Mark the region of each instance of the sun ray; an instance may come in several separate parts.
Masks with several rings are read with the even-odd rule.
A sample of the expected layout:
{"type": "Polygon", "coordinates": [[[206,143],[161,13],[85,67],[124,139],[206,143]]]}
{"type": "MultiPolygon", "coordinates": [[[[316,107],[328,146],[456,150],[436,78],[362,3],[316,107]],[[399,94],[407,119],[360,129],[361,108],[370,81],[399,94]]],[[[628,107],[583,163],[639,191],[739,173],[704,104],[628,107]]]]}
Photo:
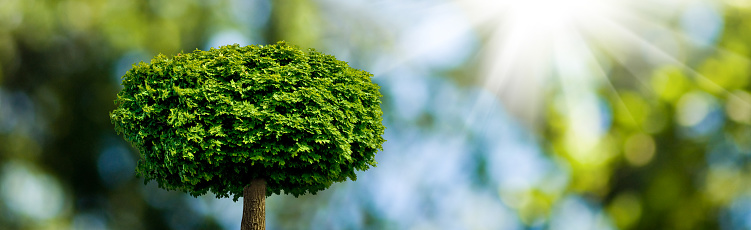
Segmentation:
{"type": "Polygon", "coordinates": [[[572,28],[561,34],[554,40],[555,44],[553,50],[555,58],[555,75],[559,83],[559,89],[558,94],[562,101],[554,101],[556,107],[564,114],[564,119],[568,124],[565,132],[561,134],[568,152],[567,154],[580,163],[596,167],[605,160],[608,156],[598,154],[597,147],[607,133],[606,126],[602,122],[606,120],[606,115],[600,112],[600,102],[597,93],[599,75],[604,74],[603,65],[597,61],[596,57],[588,51],[588,43],[580,37],[576,29],[572,28]]]}
{"type": "MultiPolygon", "coordinates": [[[[505,23],[498,27],[506,29],[493,30],[490,36],[490,40],[483,48],[480,55],[486,57],[484,65],[489,67],[483,70],[482,76],[494,76],[484,78],[481,84],[483,87],[497,95],[502,99],[509,98],[502,95],[513,95],[507,91],[513,83],[513,81],[518,80],[519,70],[529,70],[529,68],[519,68],[514,66],[525,64],[518,59],[525,56],[524,53],[529,51],[522,49],[528,46],[525,44],[526,32],[517,25],[510,23],[505,23]],[[502,35],[508,34],[507,37],[502,35]]],[[[479,111],[485,102],[477,101],[473,107],[471,113],[479,111]]]]}
{"type": "MultiPolygon", "coordinates": [[[[495,94],[505,88],[507,81],[511,79],[508,72],[511,68],[510,67],[514,64],[514,60],[512,57],[516,56],[517,51],[514,50],[515,47],[522,47],[514,44],[519,42],[512,38],[505,41],[494,41],[502,39],[501,36],[491,36],[492,41],[486,45],[485,50],[489,51],[488,54],[501,54],[497,62],[493,62],[498,65],[492,65],[488,71],[487,75],[499,76],[496,78],[485,78],[482,85],[495,94]],[[504,50],[505,47],[510,47],[512,50],[504,50]]],[[[488,98],[483,97],[479,100],[475,101],[469,113],[471,115],[479,113],[487,104],[488,98]]],[[[467,124],[471,126],[480,121],[476,120],[474,118],[467,121],[467,124]]]]}
{"type": "MultiPolygon", "coordinates": [[[[608,19],[603,18],[601,22],[608,24],[609,31],[608,33],[616,34],[623,38],[626,38],[628,43],[636,43],[629,46],[642,48],[649,52],[650,55],[653,55],[674,66],[678,67],[703,81],[707,82],[709,86],[714,88],[714,90],[720,91],[729,97],[739,100],[751,105],[751,102],[735,94],[736,93],[726,89],[686,64],[680,61],[675,57],[655,45],[650,43],[632,31],[608,19]]],[[[633,74],[637,74],[638,72],[635,67],[628,64],[623,57],[618,58],[617,52],[610,53],[623,64],[633,74]]],[[[607,51],[610,46],[599,46],[607,51]]],[[[647,85],[649,88],[649,84],[643,83],[647,85]]]]}
{"type": "MultiPolygon", "coordinates": [[[[632,111],[628,107],[625,102],[620,95],[616,87],[609,78],[607,73],[604,68],[600,58],[595,54],[595,50],[589,45],[580,30],[576,30],[571,35],[574,39],[575,44],[582,49],[585,59],[590,60],[595,63],[595,66],[593,75],[601,79],[605,83],[607,87],[613,94],[615,97],[617,103],[613,106],[617,106],[626,111],[629,117],[628,117],[632,122],[637,123],[632,111]]],[[[645,132],[641,126],[638,126],[639,131],[643,133],[645,132]]]]}
{"type": "MultiPolygon", "coordinates": [[[[694,49],[687,52],[691,52],[697,50],[710,50],[709,54],[716,54],[721,56],[730,58],[730,60],[737,61],[747,66],[751,66],[751,59],[734,51],[715,45],[711,45],[705,44],[701,41],[688,35],[684,32],[682,32],[675,28],[668,27],[662,24],[647,20],[630,12],[621,12],[623,17],[635,23],[635,26],[649,30],[654,30],[670,34],[676,37],[681,41],[688,43],[688,45],[683,45],[683,49],[694,49]]],[[[633,32],[631,34],[638,36],[638,34],[632,30],[625,27],[623,28],[633,32]]],[[[674,53],[672,58],[677,61],[678,59],[674,53]]],[[[709,79],[700,74],[700,77],[704,77],[708,81],[714,83],[709,79]]],[[[730,95],[734,97],[737,96],[732,92],[730,95]]],[[[642,40],[646,40],[646,38],[639,36],[642,40]]],[[[691,73],[699,73],[695,71],[691,73]]],[[[666,53],[664,49],[662,51],[666,53]]],[[[749,102],[742,100],[747,103],[749,102]]]]}
{"type": "MultiPolygon", "coordinates": [[[[713,90],[748,103],[745,98],[740,97],[689,66],[688,61],[681,59],[680,51],[689,50],[707,49],[720,54],[743,59],[742,63],[751,63],[748,58],[713,45],[701,47],[698,41],[676,29],[665,25],[684,14],[681,2],[664,3],[661,8],[669,9],[672,15],[662,15],[660,9],[655,9],[654,5],[644,1],[594,0],[530,0],[526,1],[510,0],[487,1],[481,0],[456,0],[469,11],[471,24],[476,27],[478,32],[485,32],[487,39],[479,54],[483,58],[480,73],[483,77],[482,85],[496,94],[510,112],[533,128],[540,122],[533,117],[539,116],[540,101],[547,87],[560,87],[565,91],[571,92],[570,86],[566,86],[568,76],[558,75],[561,85],[549,85],[551,78],[560,68],[554,71],[552,67],[558,65],[554,59],[557,52],[553,44],[558,43],[558,47],[574,46],[573,50],[584,53],[580,57],[596,63],[597,67],[590,67],[589,79],[585,79],[581,82],[603,80],[616,96],[616,106],[624,107],[625,103],[616,90],[607,73],[595,52],[602,52],[624,67],[636,80],[638,85],[653,88],[649,78],[656,67],[670,65],[678,67],[694,78],[705,82],[713,90]],[[681,43],[671,50],[642,36],[645,31],[655,31],[680,39],[681,43]],[[637,54],[647,56],[648,60],[633,59],[637,54]]],[[[631,120],[635,119],[632,111],[626,108],[631,120]]]]}
{"type": "MultiPolygon", "coordinates": [[[[608,89],[612,92],[615,97],[617,104],[613,105],[619,107],[627,112],[629,120],[634,123],[638,123],[634,115],[634,114],[628,106],[620,95],[615,85],[610,80],[608,76],[601,67],[598,71],[597,76],[601,77],[607,85],[608,89]]],[[[587,46],[586,49],[588,53],[594,57],[594,51],[591,47],[587,46]]],[[[646,133],[642,126],[637,126],[638,130],[643,133],[646,133]]],[[[595,57],[594,61],[599,62],[595,57]]]]}
{"type": "MultiPolygon", "coordinates": [[[[618,48],[622,46],[607,44],[609,42],[613,42],[614,39],[603,38],[596,33],[584,31],[584,36],[588,38],[589,41],[595,43],[598,50],[606,51],[605,52],[628,71],[638,82],[638,83],[644,87],[651,88],[650,84],[643,79],[647,75],[640,71],[645,70],[640,66],[636,66],[629,61],[630,53],[625,53],[618,48]]],[[[633,46],[626,46],[629,47],[635,47],[633,46]]]]}
{"type": "MultiPolygon", "coordinates": [[[[722,55],[728,55],[734,58],[742,59],[745,63],[751,63],[751,59],[743,55],[716,45],[709,45],[697,39],[690,36],[676,28],[666,26],[666,23],[657,23],[653,20],[648,20],[646,17],[638,15],[631,11],[619,11],[611,18],[618,18],[622,20],[627,20],[635,26],[647,31],[659,31],[662,33],[668,33],[679,38],[679,40],[689,43],[682,48],[695,49],[708,49],[714,53],[718,53],[722,55]]],[[[625,27],[623,27],[632,31],[634,30],[632,29],[625,27]]]]}
{"type": "Polygon", "coordinates": [[[558,37],[572,29],[576,24],[589,19],[596,15],[604,14],[617,9],[614,0],[595,1],[591,0],[567,0],[563,1],[549,0],[531,0],[527,1],[509,0],[490,1],[474,0],[464,0],[459,2],[473,6],[483,20],[474,20],[495,24],[491,26],[479,28],[491,30],[488,41],[481,53],[484,60],[480,73],[484,79],[481,84],[498,95],[502,102],[509,111],[532,128],[536,128],[540,123],[541,102],[548,87],[555,87],[545,83],[550,81],[553,72],[554,60],[553,45],[558,37]],[[493,20],[487,20],[488,12],[493,12],[498,16],[493,20]]]}

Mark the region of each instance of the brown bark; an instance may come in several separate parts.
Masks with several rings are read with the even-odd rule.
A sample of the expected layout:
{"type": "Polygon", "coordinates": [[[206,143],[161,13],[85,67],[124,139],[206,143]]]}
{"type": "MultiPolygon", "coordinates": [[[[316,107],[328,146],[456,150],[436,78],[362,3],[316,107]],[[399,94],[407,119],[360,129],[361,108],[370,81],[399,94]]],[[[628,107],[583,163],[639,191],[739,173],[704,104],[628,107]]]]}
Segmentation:
{"type": "Polygon", "coordinates": [[[263,179],[254,179],[243,189],[243,215],[241,225],[241,230],[265,230],[265,209],[266,187],[266,181],[263,179]]]}

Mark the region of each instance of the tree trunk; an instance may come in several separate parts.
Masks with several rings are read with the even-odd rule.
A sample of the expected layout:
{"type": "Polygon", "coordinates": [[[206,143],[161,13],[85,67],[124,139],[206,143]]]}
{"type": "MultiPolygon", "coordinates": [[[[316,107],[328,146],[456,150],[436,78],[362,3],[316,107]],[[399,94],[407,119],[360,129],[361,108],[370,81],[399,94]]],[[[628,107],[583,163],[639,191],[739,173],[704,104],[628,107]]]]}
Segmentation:
{"type": "Polygon", "coordinates": [[[254,179],[243,189],[243,214],[241,226],[241,230],[265,230],[265,209],[266,187],[266,181],[263,179],[254,179]]]}

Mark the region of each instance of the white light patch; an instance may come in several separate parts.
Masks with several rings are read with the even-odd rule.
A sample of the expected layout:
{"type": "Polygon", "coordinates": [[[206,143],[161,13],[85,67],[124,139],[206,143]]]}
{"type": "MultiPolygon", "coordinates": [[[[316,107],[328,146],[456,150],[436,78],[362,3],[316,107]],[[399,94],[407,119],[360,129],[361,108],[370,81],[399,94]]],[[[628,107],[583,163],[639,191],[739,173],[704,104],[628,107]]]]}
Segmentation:
{"type": "Polygon", "coordinates": [[[3,202],[13,212],[29,217],[38,221],[45,221],[56,217],[61,213],[64,206],[64,195],[59,183],[56,179],[46,174],[38,172],[30,165],[20,162],[9,162],[3,165],[0,181],[0,193],[3,202]]]}
{"type": "Polygon", "coordinates": [[[697,125],[707,116],[712,108],[712,104],[713,104],[711,96],[710,96],[705,93],[696,92],[692,92],[685,95],[681,98],[677,105],[678,113],[676,114],[678,123],[681,125],[689,127],[697,125]]]}
{"type": "Polygon", "coordinates": [[[582,198],[574,196],[570,196],[563,199],[554,209],[554,213],[549,225],[550,229],[557,230],[606,230],[615,229],[612,222],[605,213],[589,204],[582,198]]]}
{"type": "Polygon", "coordinates": [[[718,37],[719,37],[723,28],[723,24],[722,13],[711,4],[703,1],[699,1],[692,4],[691,3],[683,15],[681,22],[681,25],[686,34],[700,45],[713,45],[718,37]]]}
{"type": "Polygon", "coordinates": [[[544,180],[550,166],[540,154],[536,150],[531,148],[527,145],[520,145],[516,142],[510,142],[497,145],[494,151],[488,154],[488,168],[491,178],[498,182],[500,187],[505,190],[514,191],[525,191],[539,185],[544,180]]]}
{"type": "Polygon", "coordinates": [[[402,72],[398,69],[396,74],[390,76],[388,84],[388,88],[393,96],[396,109],[395,112],[401,118],[407,120],[416,120],[425,110],[425,108],[430,98],[430,89],[426,86],[424,78],[421,74],[409,71],[402,72]]]}
{"type": "Polygon", "coordinates": [[[410,53],[402,56],[406,56],[406,60],[395,60],[403,63],[412,60],[419,60],[433,68],[442,69],[450,69],[462,64],[470,56],[471,52],[476,44],[477,40],[470,31],[472,26],[453,8],[446,6],[432,10],[424,19],[418,21],[406,31],[404,38],[400,39],[401,43],[401,50],[408,50],[410,53]]]}
{"type": "Polygon", "coordinates": [[[568,118],[569,127],[571,128],[572,142],[574,143],[570,143],[574,149],[571,150],[579,154],[588,152],[594,148],[606,132],[602,127],[603,117],[598,106],[598,103],[594,94],[586,94],[576,100],[571,100],[572,105],[569,105],[568,118]]]}
{"type": "Polygon", "coordinates": [[[607,1],[595,0],[508,0],[501,1],[510,14],[510,18],[515,25],[544,33],[555,33],[560,31],[574,29],[570,26],[575,26],[581,21],[595,17],[602,17],[610,10],[607,1]]]}

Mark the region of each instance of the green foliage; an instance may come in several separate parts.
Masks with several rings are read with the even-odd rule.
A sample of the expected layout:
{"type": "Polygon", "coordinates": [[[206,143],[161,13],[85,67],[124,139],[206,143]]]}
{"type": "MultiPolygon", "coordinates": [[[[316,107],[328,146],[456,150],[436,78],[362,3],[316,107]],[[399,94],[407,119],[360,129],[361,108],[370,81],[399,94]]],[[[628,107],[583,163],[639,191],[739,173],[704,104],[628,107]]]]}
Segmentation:
{"type": "Polygon", "coordinates": [[[385,128],[382,124],[379,87],[370,80],[371,74],[353,68],[331,56],[312,50],[306,53],[283,42],[274,45],[241,47],[233,45],[169,57],[160,54],[148,64],[137,64],[122,77],[124,87],[115,100],[117,107],[110,115],[117,131],[141,152],[136,172],[147,181],[156,180],[161,188],[187,192],[194,196],[203,195],[210,191],[221,197],[233,196],[235,200],[241,196],[243,188],[254,178],[263,177],[267,182],[267,195],[285,193],[297,196],[309,192],[314,193],[327,188],[333,183],[356,178],[355,170],[365,170],[377,164],[373,158],[385,140],[381,137],[385,128]]]}

